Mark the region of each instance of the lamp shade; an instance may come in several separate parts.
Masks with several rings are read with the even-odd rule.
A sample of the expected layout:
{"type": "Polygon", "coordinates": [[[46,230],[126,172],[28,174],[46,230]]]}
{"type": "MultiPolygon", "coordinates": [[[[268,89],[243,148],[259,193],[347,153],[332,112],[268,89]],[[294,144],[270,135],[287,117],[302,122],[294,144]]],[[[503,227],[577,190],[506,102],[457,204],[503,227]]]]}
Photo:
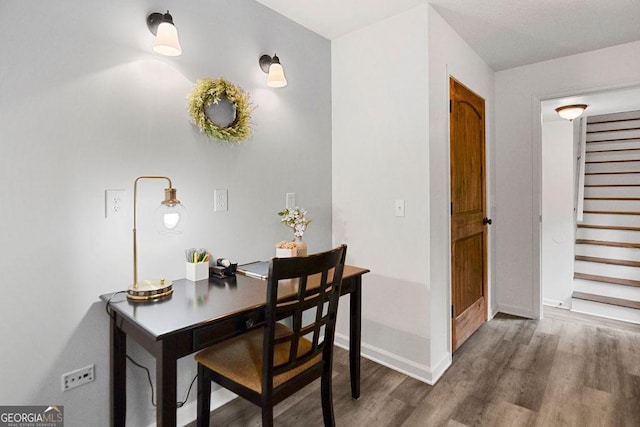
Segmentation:
{"type": "Polygon", "coordinates": [[[184,232],[185,225],[188,217],[186,208],[184,207],[176,197],[176,188],[167,188],[165,191],[165,199],[156,210],[154,216],[154,224],[157,231],[161,234],[167,234],[171,235],[180,234],[184,232]]]}
{"type": "Polygon", "coordinates": [[[559,107],[555,109],[555,110],[561,118],[571,121],[578,117],[583,113],[587,106],[586,104],[575,104],[573,105],[568,105],[559,107]]]}
{"type": "Polygon", "coordinates": [[[182,204],[179,203],[175,205],[171,205],[161,204],[156,210],[154,216],[154,225],[159,234],[182,234],[184,231],[185,225],[187,221],[187,212],[182,204]]]}
{"type": "Polygon", "coordinates": [[[158,26],[156,38],[153,44],[153,50],[157,53],[167,56],[179,56],[183,52],[179,41],[176,27],[172,23],[166,22],[161,22],[158,26]]]}

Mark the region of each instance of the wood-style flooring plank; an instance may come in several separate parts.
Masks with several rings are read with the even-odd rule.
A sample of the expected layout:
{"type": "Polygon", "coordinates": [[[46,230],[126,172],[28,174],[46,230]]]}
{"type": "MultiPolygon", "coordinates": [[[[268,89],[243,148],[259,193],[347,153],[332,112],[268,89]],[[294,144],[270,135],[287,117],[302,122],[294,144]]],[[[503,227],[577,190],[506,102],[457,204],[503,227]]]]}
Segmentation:
{"type": "MultiPolygon", "coordinates": [[[[529,320],[501,314],[486,323],[454,353],[452,365],[435,385],[429,385],[363,358],[362,367],[361,398],[357,400],[351,399],[347,351],[335,348],[333,387],[335,417],[337,426],[375,427],[380,426],[439,426],[460,427],[483,426],[640,426],[640,326],[546,307],[542,320],[529,320]]],[[[320,387],[318,380],[275,407],[275,425],[287,427],[318,427],[323,426],[320,399],[320,387]]],[[[212,412],[212,425],[237,426],[260,426],[260,409],[241,399],[237,399],[212,412]]]]}

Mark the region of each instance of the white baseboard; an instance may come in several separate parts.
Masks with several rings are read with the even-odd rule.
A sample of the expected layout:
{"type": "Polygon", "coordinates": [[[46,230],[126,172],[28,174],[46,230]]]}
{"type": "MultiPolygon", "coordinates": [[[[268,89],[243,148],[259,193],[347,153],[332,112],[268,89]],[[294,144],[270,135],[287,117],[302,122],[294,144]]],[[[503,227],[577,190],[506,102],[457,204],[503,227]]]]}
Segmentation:
{"type": "Polygon", "coordinates": [[[565,309],[569,310],[571,309],[570,302],[569,304],[563,301],[551,299],[544,299],[543,301],[543,305],[548,306],[549,306],[561,309],[565,309]]]}
{"type": "MultiPolygon", "coordinates": [[[[183,426],[196,421],[197,413],[197,401],[193,401],[189,402],[177,410],[177,426],[183,426]]],[[[211,409],[212,411],[224,405],[237,397],[235,394],[223,388],[211,392],[211,409]]],[[[157,427],[155,422],[147,427],[157,427]]]]}
{"type": "Polygon", "coordinates": [[[507,314],[523,317],[531,319],[536,319],[539,317],[537,313],[532,313],[531,309],[527,309],[522,307],[509,305],[510,304],[497,304],[497,312],[501,312],[507,314]]]}
{"type": "MultiPolygon", "coordinates": [[[[451,356],[448,352],[443,359],[434,367],[424,365],[397,355],[377,347],[362,343],[362,347],[361,356],[394,370],[433,386],[451,364],[452,360],[451,356]]],[[[347,336],[336,333],[334,340],[335,345],[346,350],[349,350],[349,340],[347,336]]]]}

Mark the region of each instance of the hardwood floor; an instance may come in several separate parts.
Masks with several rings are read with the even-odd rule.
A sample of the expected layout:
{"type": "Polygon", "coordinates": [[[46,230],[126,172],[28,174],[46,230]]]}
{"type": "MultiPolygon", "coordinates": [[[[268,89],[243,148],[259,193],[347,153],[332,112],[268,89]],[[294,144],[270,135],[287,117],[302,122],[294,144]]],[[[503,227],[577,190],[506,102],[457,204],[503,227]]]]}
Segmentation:
{"type": "MultiPolygon", "coordinates": [[[[545,308],[545,319],[538,321],[499,314],[480,328],[454,355],[453,364],[434,387],[362,358],[362,396],[354,401],[350,396],[347,352],[336,347],[334,370],[334,407],[337,426],[640,426],[640,326],[595,318],[562,310],[545,308]]],[[[319,382],[315,382],[296,395],[276,406],[275,426],[322,426],[319,382]]],[[[260,413],[258,408],[239,398],[212,413],[212,426],[260,426],[260,413]]]]}

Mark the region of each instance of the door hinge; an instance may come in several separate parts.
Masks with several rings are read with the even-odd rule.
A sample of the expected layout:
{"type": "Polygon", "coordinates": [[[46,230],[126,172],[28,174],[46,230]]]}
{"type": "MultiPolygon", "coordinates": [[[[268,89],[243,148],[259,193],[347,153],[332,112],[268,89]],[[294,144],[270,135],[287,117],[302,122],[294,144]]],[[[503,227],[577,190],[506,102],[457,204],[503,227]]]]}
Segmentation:
{"type": "Polygon", "coordinates": [[[450,204],[450,215],[453,215],[454,212],[453,203],[452,201],[450,204]]]}
{"type": "Polygon", "coordinates": [[[454,307],[455,306],[451,305],[451,317],[453,320],[454,316],[454,307]]]}
{"type": "Polygon", "coordinates": [[[452,100],[450,100],[449,105],[450,114],[452,111],[452,100]]]}

